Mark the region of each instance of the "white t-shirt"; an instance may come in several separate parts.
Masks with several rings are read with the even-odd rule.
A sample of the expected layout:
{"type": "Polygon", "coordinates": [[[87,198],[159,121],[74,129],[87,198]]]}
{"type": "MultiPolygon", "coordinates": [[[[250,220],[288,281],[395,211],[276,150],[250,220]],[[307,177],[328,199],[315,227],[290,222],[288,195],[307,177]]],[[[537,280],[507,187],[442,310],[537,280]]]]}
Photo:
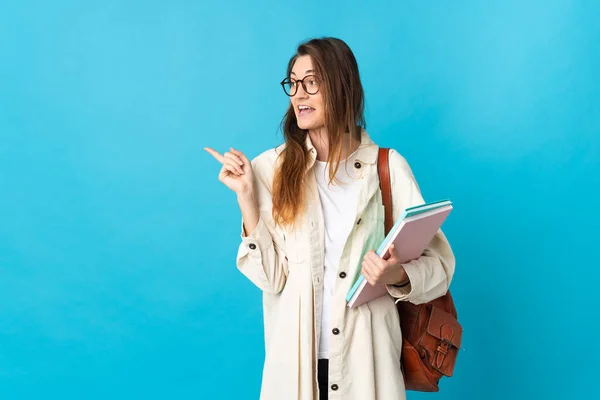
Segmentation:
{"type": "MultiPolygon", "coordinates": [[[[344,246],[353,226],[358,199],[359,181],[352,164],[347,165],[346,160],[341,160],[336,176],[341,183],[334,182],[329,186],[329,165],[324,161],[316,160],[314,165],[317,184],[324,218],[325,235],[324,286],[321,331],[318,353],[318,358],[328,358],[329,338],[331,333],[330,318],[330,311],[331,299],[337,276],[339,263],[344,246]]],[[[351,155],[347,160],[353,160],[351,155]]]]}

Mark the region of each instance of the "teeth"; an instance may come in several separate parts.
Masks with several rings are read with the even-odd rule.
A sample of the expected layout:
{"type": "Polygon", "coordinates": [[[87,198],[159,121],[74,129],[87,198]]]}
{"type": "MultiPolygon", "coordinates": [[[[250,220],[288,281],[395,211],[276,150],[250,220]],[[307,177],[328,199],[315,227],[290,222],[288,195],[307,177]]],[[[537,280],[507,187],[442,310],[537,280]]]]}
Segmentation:
{"type": "Polygon", "coordinates": [[[304,110],[312,108],[304,105],[300,105],[299,108],[299,110],[304,110]]]}

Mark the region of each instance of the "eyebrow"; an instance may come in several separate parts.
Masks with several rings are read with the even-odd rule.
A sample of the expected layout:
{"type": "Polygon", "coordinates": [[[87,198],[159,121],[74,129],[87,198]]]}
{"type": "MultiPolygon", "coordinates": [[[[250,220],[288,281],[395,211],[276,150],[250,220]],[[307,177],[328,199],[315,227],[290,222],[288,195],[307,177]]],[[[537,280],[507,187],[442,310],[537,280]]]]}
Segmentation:
{"type": "MultiPolygon", "coordinates": [[[[308,69],[305,73],[305,74],[312,73],[315,71],[311,69],[309,71],[308,69]]],[[[297,75],[293,72],[291,72],[291,75],[297,75]]]]}

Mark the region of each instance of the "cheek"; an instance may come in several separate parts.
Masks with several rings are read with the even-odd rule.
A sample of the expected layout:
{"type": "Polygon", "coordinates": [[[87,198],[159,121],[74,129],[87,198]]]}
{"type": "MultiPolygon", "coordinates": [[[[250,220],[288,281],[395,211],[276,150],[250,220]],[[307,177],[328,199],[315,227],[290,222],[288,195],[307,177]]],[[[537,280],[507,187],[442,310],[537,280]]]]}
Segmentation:
{"type": "Polygon", "coordinates": [[[325,114],[323,109],[319,109],[318,118],[321,123],[324,123],[325,118],[325,114]]]}
{"type": "Polygon", "coordinates": [[[324,119],[325,111],[325,105],[321,96],[319,96],[319,97],[315,103],[316,103],[315,106],[316,106],[318,110],[318,114],[320,119],[324,119]]]}
{"type": "Polygon", "coordinates": [[[322,96],[319,95],[315,100],[315,105],[321,110],[325,109],[324,108],[324,102],[322,96]]]}

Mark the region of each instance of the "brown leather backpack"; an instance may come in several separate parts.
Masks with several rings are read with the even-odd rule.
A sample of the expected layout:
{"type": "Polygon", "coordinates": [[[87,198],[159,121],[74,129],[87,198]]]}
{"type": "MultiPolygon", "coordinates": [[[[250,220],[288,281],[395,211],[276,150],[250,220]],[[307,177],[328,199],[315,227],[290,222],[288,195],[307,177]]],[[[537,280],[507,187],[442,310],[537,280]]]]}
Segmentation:
{"type": "MultiPolygon", "coordinates": [[[[452,376],[458,352],[461,346],[462,328],[457,319],[457,314],[452,297],[449,290],[446,294],[428,303],[416,305],[406,301],[398,301],[396,305],[399,315],[403,340],[401,362],[406,390],[429,392],[439,392],[439,380],[444,376],[452,376]]],[[[389,167],[389,148],[380,148],[379,152],[378,167],[380,183],[385,211],[385,234],[387,235],[393,225],[391,181],[389,167]]]]}

